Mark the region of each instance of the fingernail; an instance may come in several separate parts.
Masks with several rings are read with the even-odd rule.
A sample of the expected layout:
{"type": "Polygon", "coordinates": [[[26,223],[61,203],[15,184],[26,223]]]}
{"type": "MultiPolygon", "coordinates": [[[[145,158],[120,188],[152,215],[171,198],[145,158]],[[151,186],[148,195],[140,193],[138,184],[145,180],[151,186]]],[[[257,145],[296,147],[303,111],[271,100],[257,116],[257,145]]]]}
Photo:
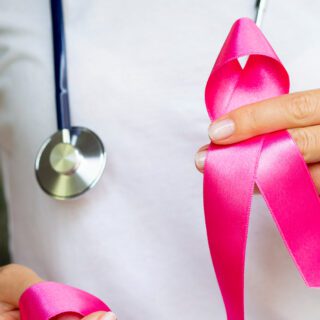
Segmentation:
{"type": "Polygon", "coordinates": [[[196,153],[195,158],[195,162],[198,169],[203,170],[204,168],[205,161],[207,153],[207,151],[200,151],[196,153]]]}
{"type": "Polygon", "coordinates": [[[115,314],[111,312],[108,312],[105,316],[100,319],[103,320],[117,320],[117,318],[115,314]]]}
{"type": "Polygon", "coordinates": [[[235,124],[233,120],[229,119],[225,119],[212,124],[209,128],[209,135],[212,141],[225,139],[232,135],[234,133],[235,129],[235,124]]]}

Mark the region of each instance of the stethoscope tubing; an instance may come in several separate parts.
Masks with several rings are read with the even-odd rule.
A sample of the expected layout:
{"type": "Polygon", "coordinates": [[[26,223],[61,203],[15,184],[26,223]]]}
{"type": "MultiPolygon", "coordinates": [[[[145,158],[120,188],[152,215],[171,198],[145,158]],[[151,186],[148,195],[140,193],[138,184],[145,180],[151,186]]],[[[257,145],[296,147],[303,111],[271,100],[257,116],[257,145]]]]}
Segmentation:
{"type": "Polygon", "coordinates": [[[57,124],[58,130],[69,129],[71,128],[70,110],[69,99],[69,93],[67,75],[67,63],[66,48],[65,31],[64,24],[63,7],[62,0],[51,0],[52,29],[54,59],[55,86],[56,108],[56,112],[57,124]]]}
{"type": "Polygon", "coordinates": [[[262,24],[262,22],[266,9],[268,0],[256,0],[256,13],[255,22],[258,27],[261,28],[262,24]]]}

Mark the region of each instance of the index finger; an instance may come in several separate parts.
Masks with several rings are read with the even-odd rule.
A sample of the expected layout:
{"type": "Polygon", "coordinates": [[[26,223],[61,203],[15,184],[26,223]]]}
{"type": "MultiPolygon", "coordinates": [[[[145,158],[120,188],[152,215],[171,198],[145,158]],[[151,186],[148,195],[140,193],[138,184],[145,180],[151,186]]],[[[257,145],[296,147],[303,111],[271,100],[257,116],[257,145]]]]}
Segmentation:
{"type": "Polygon", "coordinates": [[[255,136],[280,130],[315,125],[320,123],[320,89],[302,92],[285,95],[244,106],[237,109],[220,118],[212,123],[209,128],[209,136],[214,143],[221,144],[226,144],[238,142],[255,136]]]}

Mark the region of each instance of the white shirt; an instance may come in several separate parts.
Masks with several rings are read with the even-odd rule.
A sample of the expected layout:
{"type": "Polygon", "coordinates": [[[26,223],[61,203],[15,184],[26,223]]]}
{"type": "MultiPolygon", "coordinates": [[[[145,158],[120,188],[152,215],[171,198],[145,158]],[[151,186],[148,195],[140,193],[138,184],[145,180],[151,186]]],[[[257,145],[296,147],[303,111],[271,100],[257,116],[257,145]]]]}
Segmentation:
{"type": "MultiPolygon", "coordinates": [[[[53,200],[41,191],[36,181],[33,168],[36,154],[42,142],[56,130],[50,12],[48,0],[0,0],[0,142],[6,194],[10,216],[11,249],[14,261],[35,269],[42,277],[79,287],[99,296],[115,311],[121,320],[200,319],[225,319],[225,311],[215,278],[207,243],[202,204],[202,176],[194,168],[193,159],[196,149],[208,142],[207,131],[209,120],[204,103],[204,88],[215,59],[234,20],[243,16],[254,17],[254,0],[173,0],[127,0],[109,1],[64,0],[72,123],[87,127],[98,133],[106,146],[108,154],[107,167],[101,180],[95,188],[77,200],[64,202],[53,200]]],[[[294,320],[316,320],[320,318],[320,291],[306,288],[287,252],[261,197],[254,198],[249,235],[245,285],[247,320],[289,319],[294,320]]],[[[320,6],[318,2],[292,0],[270,1],[263,25],[263,30],[290,73],[293,91],[319,87],[320,54],[319,21],[320,6]]]]}

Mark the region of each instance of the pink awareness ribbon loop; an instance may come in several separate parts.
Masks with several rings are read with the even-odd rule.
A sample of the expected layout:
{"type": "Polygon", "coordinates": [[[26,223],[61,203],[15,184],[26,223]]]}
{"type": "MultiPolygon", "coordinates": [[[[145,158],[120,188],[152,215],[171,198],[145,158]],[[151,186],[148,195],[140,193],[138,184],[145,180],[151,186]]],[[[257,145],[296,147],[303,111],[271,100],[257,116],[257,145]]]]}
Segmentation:
{"type": "MultiPolygon", "coordinates": [[[[204,176],[204,206],[209,246],[217,278],[225,304],[228,320],[244,320],[244,279],[245,255],[251,202],[255,183],[259,187],[282,237],[300,273],[308,286],[320,286],[320,206],[319,197],[309,174],[307,166],[297,147],[287,131],[280,131],[260,136],[236,144],[227,146],[210,145],[206,160],[204,176]]],[[[289,78],[285,69],[265,37],[253,21],[247,18],[243,18],[235,22],[224,44],[207,83],[205,95],[207,110],[212,120],[243,105],[288,93],[289,89],[289,78]],[[243,69],[237,59],[243,56],[249,56],[246,64],[243,69]]]]}
{"type": "Polygon", "coordinates": [[[84,317],[92,313],[99,311],[110,311],[109,307],[99,299],[94,296],[79,289],[68,286],[67,285],[53,282],[40,282],[28,288],[22,295],[19,302],[20,314],[21,320],[49,320],[59,315],[71,313],[72,314],[76,314],[84,317]]]}

